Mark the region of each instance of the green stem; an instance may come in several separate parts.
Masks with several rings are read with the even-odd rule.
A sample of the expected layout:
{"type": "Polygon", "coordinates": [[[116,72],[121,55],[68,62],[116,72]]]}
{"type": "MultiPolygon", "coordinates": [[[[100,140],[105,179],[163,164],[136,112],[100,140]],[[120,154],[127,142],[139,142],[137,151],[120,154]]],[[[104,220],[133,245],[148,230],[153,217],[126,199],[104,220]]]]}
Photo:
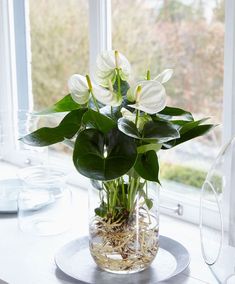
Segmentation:
{"type": "Polygon", "coordinates": [[[99,107],[97,101],[94,96],[92,91],[90,91],[90,93],[92,97],[94,104],[97,110],[97,112],[100,112],[99,107]]]}
{"type": "Polygon", "coordinates": [[[98,112],[100,112],[99,109],[99,107],[96,99],[95,98],[92,90],[93,90],[91,81],[89,75],[86,75],[87,85],[88,85],[89,91],[91,95],[96,108],[98,112]]]}
{"type": "Polygon", "coordinates": [[[135,124],[137,128],[138,120],[140,112],[138,109],[136,112],[135,124]]]}
{"type": "Polygon", "coordinates": [[[147,80],[150,80],[151,79],[150,74],[150,70],[147,70],[147,80]]]}
{"type": "Polygon", "coordinates": [[[121,95],[121,83],[120,72],[119,68],[116,68],[117,78],[118,93],[119,98],[121,95]]]}
{"type": "Polygon", "coordinates": [[[124,184],[124,180],[122,176],[120,179],[121,179],[122,194],[123,204],[125,208],[126,206],[126,196],[124,184]]]}
{"type": "Polygon", "coordinates": [[[137,178],[135,181],[135,183],[132,194],[132,198],[131,209],[133,210],[135,209],[135,205],[136,199],[135,201],[137,194],[137,193],[139,189],[140,178],[137,178]]]}

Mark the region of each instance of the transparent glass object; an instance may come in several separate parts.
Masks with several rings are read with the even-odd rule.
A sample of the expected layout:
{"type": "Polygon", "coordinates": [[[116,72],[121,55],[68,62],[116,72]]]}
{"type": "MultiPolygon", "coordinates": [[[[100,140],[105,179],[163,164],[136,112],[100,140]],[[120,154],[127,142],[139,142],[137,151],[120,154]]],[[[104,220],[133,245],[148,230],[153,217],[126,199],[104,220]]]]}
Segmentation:
{"type": "Polygon", "coordinates": [[[66,175],[64,171],[57,168],[47,166],[34,166],[36,167],[31,167],[21,170],[19,175],[24,182],[23,189],[19,192],[18,199],[18,222],[19,226],[22,231],[38,235],[51,235],[61,233],[66,231],[70,228],[71,222],[71,192],[66,185],[66,175]]]}
{"type": "Polygon", "coordinates": [[[89,229],[90,251],[93,258],[96,263],[100,268],[109,272],[121,274],[134,273],[146,269],[152,262],[157,254],[159,246],[159,200],[158,187],[156,183],[143,181],[137,182],[128,182],[123,178],[108,182],[101,182],[93,181],[93,185],[89,189],[89,229]]]}
{"type": "Polygon", "coordinates": [[[19,110],[15,112],[0,110],[0,160],[7,161],[16,164],[20,165],[24,164],[33,165],[38,165],[46,163],[48,160],[48,147],[33,147],[23,143],[18,139],[34,131],[39,127],[41,119],[40,116],[34,114],[28,110],[19,110]]]}
{"type": "Polygon", "coordinates": [[[201,247],[203,257],[206,263],[210,266],[211,270],[220,283],[233,283],[231,279],[235,279],[235,229],[235,209],[234,205],[235,199],[235,194],[233,189],[235,174],[235,137],[223,147],[214,162],[210,170],[202,187],[200,205],[200,225],[201,247]]]}

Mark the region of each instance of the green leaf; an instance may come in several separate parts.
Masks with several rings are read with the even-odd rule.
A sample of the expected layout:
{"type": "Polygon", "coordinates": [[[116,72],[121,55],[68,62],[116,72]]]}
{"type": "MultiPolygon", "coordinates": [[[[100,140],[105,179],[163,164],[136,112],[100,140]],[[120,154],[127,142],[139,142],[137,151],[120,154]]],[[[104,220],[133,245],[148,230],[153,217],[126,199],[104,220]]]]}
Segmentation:
{"type": "Polygon", "coordinates": [[[180,130],[182,127],[183,126],[191,121],[185,120],[170,120],[170,122],[174,125],[177,130],[180,130]]]}
{"type": "Polygon", "coordinates": [[[144,199],[147,207],[148,207],[149,211],[153,206],[153,202],[152,199],[148,198],[147,194],[146,193],[142,187],[139,191],[140,195],[143,196],[144,199]]]}
{"type": "Polygon", "coordinates": [[[157,154],[156,155],[155,151],[152,150],[145,153],[141,154],[138,155],[137,160],[134,167],[137,173],[143,178],[147,180],[154,181],[160,183],[158,178],[159,170],[159,166],[157,154]]]}
{"type": "MultiPolygon", "coordinates": [[[[125,97],[127,93],[127,92],[130,87],[128,83],[128,82],[121,80],[120,81],[121,89],[121,93],[122,97],[125,97]]],[[[113,86],[114,89],[117,93],[118,89],[118,84],[117,80],[116,80],[113,86]]]]}
{"type": "Polygon", "coordinates": [[[103,190],[102,185],[102,183],[96,180],[92,179],[90,179],[91,185],[98,190],[103,190]]]}
{"type": "Polygon", "coordinates": [[[116,126],[116,123],[110,118],[104,115],[93,110],[90,109],[84,114],[83,119],[83,123],[88,127],[97,129],[103,133],[106,133],[116,126]]]}
{"type": "Polygon", "coordinates": [[[142,145],[138,147],[137,146],[137,151],[139,154],[142,153],[149,152],[147,151],[154,150],[156,152],[160,150],[162,146],[162,144],[154,143],[149,143],[151,144],[142,145]]]}
{"type": "Polygon", "coordinates": [[[158,113],[159,114],[166,116],[171,116],[169,117],[176,116],[182,116],[186,118],[188,120],[192,121],[194,120],[192,114],[189,112],[179,108],[172,107],[166,106],[163,110],[158,113]]]}
{"type": "Polygon", "coordinates": [[[131,137],[139,139],[141,138],[141,136],[135,124],[131,121],[125,118],[120,118],[118,121],[118,129],[125,134],[131,137]]]}
{"type": "Polygon", "coordinates": [[[197,121],[189,122],[185,124],[181,127],[180,132],[181,136],[185,133],[194,128],[198,126],[199,125],[200,125],[204,122],[210,118],[204,118],[202,119],[197,121]]]}
{"type": "Polygon", "coordinates": [[[77,110],[74,110],[67,114],[58,126],[53,128],[49,127],[44,127],[37,130],[19,139],[24,143],[33,146],[41,147],[51,145],[56,143],[61,142],[66,139],[70,139],[77,133],[81,126],[82,117],[83,115],[86,111],[86,109],[81,109],[77,110]]]}
{"type": "Polygon", "coordinates": [[[149,211],[153,206],[153,202],[152,199],[146,198],[145,197],[145,201],[147,208],[148,206],[149,211]]]}
{"type": "Polygon", "coordinates": [[[105,217],[107,213],[107,207],[106,203],[102,202],[103,203],[99,206],[101,207],[95,208],[94,212],[95,210],[95,214],[101,217],[105,217]]]}
{"type": "Polygon", "coordinates": [[[39,112],[35,112],[34,114],[39,115],[45,115],[53,113],[62,112],[67,112],[79,109],[80,107],[81,109],[81,105],[77,104],[72,98],[70,94],[68,94],[62,99],[56,103],[51,107],[45,109],[39,112]]]}
{"type": "Polygon", "coordinates": [[[158,143],[163,143],[180,137],[180,135],[178,131],[174,126],[174,125],[169,122],[165,121],[150,121],[145,124],[143,130],[143,137],[146,141],[147,138],[148,140],[153,139],[157,139],[158,143]]]}
{"type": "Polygon", "coordinates": [[[204,124],[206,125],[201,125],[197,126],[182,134],[180,138],[178,139],[173,140],[175,141],[170,141],[166,143],[164,143],[162,149],[168,149],[178,145],[182,143],[190,140],[197,137],[201,136],[205,134],[215,127],[215,125],[209,124],[204,124]]]}
{"type": "Polygon", "coordinates": [[[87,129],[80,132],[76,140],[75,145],[73,156],[74,165],[79,172],[83,175],[89,178],[97,180],[111,180],[119,177],[128,172],[133,166],[135,162],[137,155],[136,145],[133,139],[127,136],[121,132],[117,129],[112,129],[109,133],[105,134],[96,129],[87,129]]]}

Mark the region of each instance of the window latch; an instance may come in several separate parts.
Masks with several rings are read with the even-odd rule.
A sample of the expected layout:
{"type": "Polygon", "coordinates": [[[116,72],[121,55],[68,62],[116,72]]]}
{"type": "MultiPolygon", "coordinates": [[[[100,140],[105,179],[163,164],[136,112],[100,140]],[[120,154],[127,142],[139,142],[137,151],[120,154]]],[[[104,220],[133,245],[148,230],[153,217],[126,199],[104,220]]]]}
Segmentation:
{"type": "Polygon", "coordinates": [[[160,208],[162,208],[170,211],[177,214],[179,216],[183,216],[183,206],[181,204],[177,204],[177,206],[170,206],[164,205],[160,205],[160,208]]]}

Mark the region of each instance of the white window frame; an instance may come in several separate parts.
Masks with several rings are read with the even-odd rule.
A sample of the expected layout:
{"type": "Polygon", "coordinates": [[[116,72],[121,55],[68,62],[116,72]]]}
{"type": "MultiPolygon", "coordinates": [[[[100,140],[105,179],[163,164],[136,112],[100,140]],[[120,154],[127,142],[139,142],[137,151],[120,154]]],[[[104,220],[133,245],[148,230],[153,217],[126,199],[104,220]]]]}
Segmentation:
{"type": "MultiPolygon", "coordinates": [[[[31,109],[33,103],[31,85],[31,59],[29,33],[29,29],[28,0],[1,0],[0,5],[0,74],[5,75],[0,77],[0,110],[2,105],[7,110],[14,110],[11,114],[4,118],[4,130],[7,134],[8,139],[7,147],[8,159],[10,162],[22,165],[25,161],[25,157],[20,158],[12,151],[14,143],[11,130],[14,125],[14,114],[17,109],[31,109]]],[[[224,77],[224,102],[223,129],[223,142],[228,141],[235,133],[235,53],[235,0],[226,0],[225,38],[224,77]]],[[[89,62],[91,74],[93,74],[93,69],[97,55],[100,51],[112,48],[111,9],[111,0],[89,0],[89,40],[90,62],[89,62]]],[[[173,204],[173,209],[178,208],[178,204],[183,205],[183,216],[177,215],[174,210],[163,208],[161,212],[199,224],[199,203],[193,199],[183,198],[182,195],[162,193],[162,202],[173,204]]],[[[225,205],[229,204],[229,200],[235,201],[235,196],[231,196],[229,188],[226,191],[225,205]]],[[[212,205],[207,207],[210,212],[208,215],[216,217],[217,209],[212,205]]],[[[83,186],[86,187],[86,182],[83,182],[83,186]]],[[[209,224],[212,218],[208,219],[209,224]]],[[[235,180],[232,181],[234,185],[235,180]]]]}

